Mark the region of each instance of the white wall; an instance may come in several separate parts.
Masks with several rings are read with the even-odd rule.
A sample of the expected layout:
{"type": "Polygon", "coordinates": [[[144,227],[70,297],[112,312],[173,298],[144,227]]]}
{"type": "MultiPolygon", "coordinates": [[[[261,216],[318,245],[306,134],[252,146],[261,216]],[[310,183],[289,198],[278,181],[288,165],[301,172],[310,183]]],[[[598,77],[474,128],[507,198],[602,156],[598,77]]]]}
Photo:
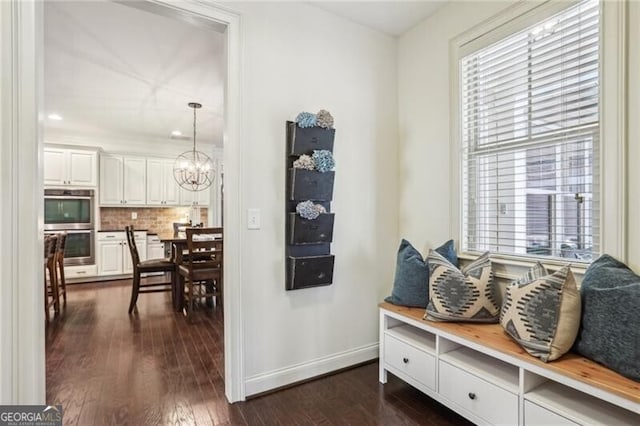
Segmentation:
{"type": "Polygon", "coordinates": [[[449,44],[450,40],[513,4],[505,1],[497,2],[451,2],[441,8],[432,16],[402,36],[398,42],[398,98],[400,147],[399,152],[399,223],[400,235],[409,240],[426,255],[427,248],[435,248],[451,237],[449,143],[450,139],[449,104],[450,79],[449,62],[449,44]]]}
{"type": "Polygon", "coordinates": [[[245,230],[242,237],[242,280],[246,389],[247,395],[377,356],[377,304],[388,292],[392,278],[397,242],[397,120],[395,40],[308,5],[297,3],[229,3],[225,6],[241,14],[243,54],[242,103],[242,213],[248,208],[261,208],[263,229],[256,231],[245,230]],[[322,108],[328,109],[335,117],[336,137],[334,151],[337,164],[332,209],[336,214],[332,251],[335,255],[334,283],[330,286],[285,292],[285,121],[294,119],[301,110],[315,112],[322,108]]]}
{"type": "Polygon", "coordinates": [[[628,136],[627,167],[628,173],[627,192],[628,214],[627,226],[628,242],[628,258],[629,264],[636,272],[640,273],[640,219],[640,170],[638,163],[640,156],[640,115],[640,53],[637,42],[640,38],[640,2],[632,1],[629,5],[629,24],[628,49],[629,53],[628,62],[628,74],[629,78],[628,95],[628,117],[629,121],[628,136]]]}

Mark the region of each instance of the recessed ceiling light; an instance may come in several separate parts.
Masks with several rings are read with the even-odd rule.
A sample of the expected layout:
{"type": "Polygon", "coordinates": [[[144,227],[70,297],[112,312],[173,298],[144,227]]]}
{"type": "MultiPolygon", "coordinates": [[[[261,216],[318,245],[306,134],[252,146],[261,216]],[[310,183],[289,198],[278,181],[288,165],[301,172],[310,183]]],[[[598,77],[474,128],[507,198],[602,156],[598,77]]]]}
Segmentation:
{"type": "Polygon", "coordinates": [[[58,114],[54,113],[48,115],[48,118],[51,120],[59,121],[63,119],[63,117],[58,114]]]}
{"type": "Polygon", "coordinates": [[[182,136],[182,132],[179,130],[175,130],[171,132],[171,135],[176,136],[182,136]]]}

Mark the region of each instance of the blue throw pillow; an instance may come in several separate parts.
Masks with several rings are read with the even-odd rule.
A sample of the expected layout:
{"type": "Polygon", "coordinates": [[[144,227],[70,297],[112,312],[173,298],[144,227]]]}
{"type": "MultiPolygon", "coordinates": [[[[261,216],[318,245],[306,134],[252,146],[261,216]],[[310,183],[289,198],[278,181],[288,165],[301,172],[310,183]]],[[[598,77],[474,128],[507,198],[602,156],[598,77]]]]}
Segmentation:
{"type": "MultiPolygon", "coordinates": [[[[429,290],[429,271],[427,263],[418,250],[413,247],[407,240],[403,239],[400,244],[398,251],[393,290],[391,296],[385,298],[385,301],[393,304],[414,307],[420,307],[425,308],[428,302],[429,290]]],[[[435,250],[441,254],[451,262],[457,265],[458,261],[454,246],[453,240],[449,240],[435,250]]]]}
{"type": "Polygon", "coordinates": [[[574,348],[578,353],[636,381],[640,381],[640,316],[637,311],[640,304],[640,277],[625,265],[608,255],[603,255],[593,262],[586,271],[580,289],[582,300],[582,318],[581,327],[574,348]]]}

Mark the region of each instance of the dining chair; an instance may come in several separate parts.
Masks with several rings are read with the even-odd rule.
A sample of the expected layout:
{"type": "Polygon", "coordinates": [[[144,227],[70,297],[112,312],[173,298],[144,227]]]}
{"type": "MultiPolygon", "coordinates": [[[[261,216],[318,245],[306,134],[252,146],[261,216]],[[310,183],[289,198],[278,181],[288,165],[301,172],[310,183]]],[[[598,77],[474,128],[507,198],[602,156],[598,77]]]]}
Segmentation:
{"type": "Polygon", "coordinates": [[[191,222],[173,222],[173,226],[174,238],[176,238],[180,237],[180,232],[184,233],[186,229],[186,228],[191,226],[191,222]]]}
{"type": "Polygon", "coordinates": [[[185,261],[178,268],[179,289],[183,291],[184,311],[191,322],[196,299],[211,300],[215,306],[218,298],[222,296],[223,274],[223,242],[221,228],[187,228],[185,232],[188,255],[185,261]]]}
{"type": "Polygon", "coordinates": [[[67,236],[66,232],[62,232],[57,234],[57,239],[55,259],[56,272],[58,292],[58,300],[60,300],[60,296],[62,296],[64,306],[66,307],[67,300],[66,291],[66,282],[64,270],[64,253],[66,245],[66,240],[67,236]]]}
{"type": "Polygon", "coordinates": [[[138,252],[135,242],[134,231],[133,226],[126,226],[125,229],[128,244],[132,260],[133,270],[133,280],[130,304],[128,312],[131,314],[136,306],[139,293],[172,292],[172,300],[173,298],[173,293],[175,277],[175,263],[168,259],[152,259],[141,261],[138,252]],[[167,282],[151,282],[141,283],[141,273],[151,273],[153,272],[169,272],[171,275],[171,280],[167,282]]]}
{"type": "Polygon", "coordinates": [[[57,235],[46,235],[44,243],[44,301],[45,317],[47,324],[50,320],[50,310],[53,305],[56,315],[59,311],[59,299],[58,295],[55,258],[56,253],[57,239],[57,235]]]}

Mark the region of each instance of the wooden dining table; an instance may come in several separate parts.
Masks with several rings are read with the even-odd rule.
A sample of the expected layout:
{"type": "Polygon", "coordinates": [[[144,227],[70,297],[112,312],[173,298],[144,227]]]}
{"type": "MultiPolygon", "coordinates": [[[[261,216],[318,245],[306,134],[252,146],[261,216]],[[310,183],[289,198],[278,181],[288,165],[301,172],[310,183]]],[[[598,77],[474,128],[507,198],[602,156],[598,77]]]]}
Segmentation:
{"type": "MultiPolygon", "coordinates": [[[[178,236],[168,237],[161,237],[159,241],[165,244],[169,243],[171,248],[170,253],[170,259],[175,265],[172,291],[173,295],[172,299],[174,302],[174,308],[177,312],[182,311],[184,301],[184,288],[180,285],[181,281],[179,275],[179,268],[182,264],[184,259],[184,252],[187,248],[187,240],[185,236],[179,235],[178,236]]],[[[222,238],[216,240],[222,241],[222,238]]]]}

